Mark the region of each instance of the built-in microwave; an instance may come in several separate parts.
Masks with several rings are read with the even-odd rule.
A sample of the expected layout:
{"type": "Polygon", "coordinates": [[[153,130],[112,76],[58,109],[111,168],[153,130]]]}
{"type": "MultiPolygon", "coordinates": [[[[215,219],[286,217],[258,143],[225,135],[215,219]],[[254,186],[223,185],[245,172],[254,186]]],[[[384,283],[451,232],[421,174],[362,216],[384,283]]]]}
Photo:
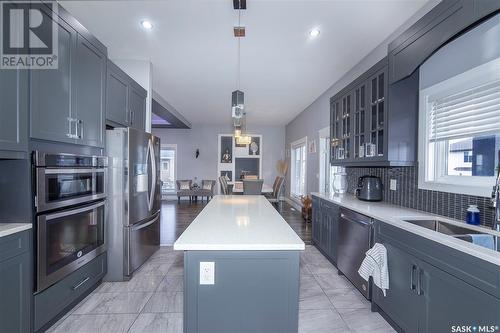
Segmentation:
{"type": "Polygon", "coordinates": [[[67,154],[55,154],[35,152],[34,167],[36,187],[35,202],[36,211],[41,212],[89,202],[95,200],[104,199],[106,196],[106,189],[107,157],[103,156],[83,156],[67,154]]]}

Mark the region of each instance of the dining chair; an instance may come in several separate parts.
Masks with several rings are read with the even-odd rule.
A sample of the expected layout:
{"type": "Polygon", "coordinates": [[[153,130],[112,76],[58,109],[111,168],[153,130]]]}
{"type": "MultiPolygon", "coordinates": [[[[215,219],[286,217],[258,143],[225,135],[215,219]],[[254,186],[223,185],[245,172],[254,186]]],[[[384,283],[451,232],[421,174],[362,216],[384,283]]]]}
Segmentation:
{"type": "Polygon", "coordinates": [[[274,182],[273,187],[273,191],[270,195],[266,196],[269,202],[273,203],[273,204],[277,203],[281,205],[281,201],[279,197],[284,181],[284,177],[280,176],[277,176],[274,182]]]}
{"type": "Polygon", "coordinates": [[[219,181],[221,189],[221,193],[225,195],[229,195],[229,190],[226,178],[224,177],[226,176],[220,176],[219,179],[219,181]]]}
{"type": "Polygon", "coordinates": [[[246,195],[262,195],[263,179],[251,180],[244,179],[243,182],[243,194],[246,195]]]}

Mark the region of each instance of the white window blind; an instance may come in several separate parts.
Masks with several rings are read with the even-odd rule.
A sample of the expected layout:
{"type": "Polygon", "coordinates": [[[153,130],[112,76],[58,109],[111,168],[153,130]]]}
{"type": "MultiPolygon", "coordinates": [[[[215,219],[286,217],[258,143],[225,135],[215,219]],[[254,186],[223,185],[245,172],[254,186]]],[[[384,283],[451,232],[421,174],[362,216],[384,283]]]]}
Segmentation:
{"type": "Polygon", "coordinates": [[[429,117],[429,141],[439,141],[484,135],[491,134],[496,134],[500,132],[500,79],[486,83],[459,92],[426,101],[430,104],[429,117]]]}

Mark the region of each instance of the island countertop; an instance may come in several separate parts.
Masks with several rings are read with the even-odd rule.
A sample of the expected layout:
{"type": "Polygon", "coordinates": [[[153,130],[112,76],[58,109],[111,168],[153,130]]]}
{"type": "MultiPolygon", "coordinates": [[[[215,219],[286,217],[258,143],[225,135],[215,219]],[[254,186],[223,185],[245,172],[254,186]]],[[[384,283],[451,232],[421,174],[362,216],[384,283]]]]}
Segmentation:
{"type": "Polygon", "coordinates": [[[259,250],[280,250],[284,251],[291,250],[305,250],[305,244],[265,197],[248,195],[232,196],[216,195],[208,204],[183,233],[174,244],[174,250],[216,250],[233,251],[248,250],[252,251],[259,250]]]}

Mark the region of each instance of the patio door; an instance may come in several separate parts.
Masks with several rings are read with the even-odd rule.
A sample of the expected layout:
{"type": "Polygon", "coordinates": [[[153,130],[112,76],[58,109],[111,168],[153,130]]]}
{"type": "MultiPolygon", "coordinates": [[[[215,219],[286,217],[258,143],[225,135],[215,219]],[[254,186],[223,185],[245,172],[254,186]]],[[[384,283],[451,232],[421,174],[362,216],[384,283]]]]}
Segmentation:
{"type": "Polygon", "coordinates": [[[177,145],[173,144],[166,144],[161,146],[160,159],[160,171],[161,185],[161,189],[162,197],[176,192],[176,176],[177,170],[176,161],[177,145]]]}

